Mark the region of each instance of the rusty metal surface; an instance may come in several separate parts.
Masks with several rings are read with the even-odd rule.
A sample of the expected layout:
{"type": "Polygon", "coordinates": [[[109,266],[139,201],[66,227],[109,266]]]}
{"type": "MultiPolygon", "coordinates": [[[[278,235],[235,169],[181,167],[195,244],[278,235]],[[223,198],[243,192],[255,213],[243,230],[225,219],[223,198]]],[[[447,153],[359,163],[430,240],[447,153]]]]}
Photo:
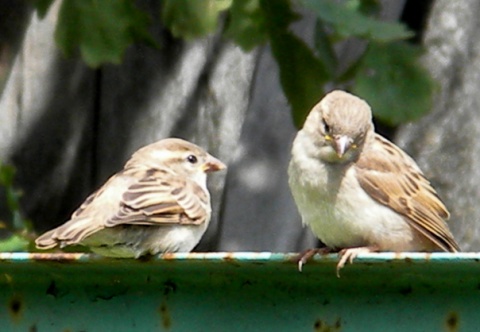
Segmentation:
{"type": "Polygon", "coordinates": [[[0,253],[0,300],[4,309],[0,311],[1,331],[407,331],[475,331],[480,323],[480,253],[446,254],[407,253],[403,254],[385,253],[361,255],[352,265],[347,265],[338,279],[335,273],[336,255],[317,257],[308,263],[300,274],[293,260],[296,254],[268,253],[206,253],[170,254],[145,260],[109,259],[87,254],[0,253]]]}

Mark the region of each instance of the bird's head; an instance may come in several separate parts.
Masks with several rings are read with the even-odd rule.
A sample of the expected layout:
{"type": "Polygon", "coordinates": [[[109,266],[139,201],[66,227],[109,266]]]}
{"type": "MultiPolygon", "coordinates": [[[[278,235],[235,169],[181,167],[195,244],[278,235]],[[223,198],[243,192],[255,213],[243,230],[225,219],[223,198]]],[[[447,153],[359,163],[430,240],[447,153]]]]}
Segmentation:
{"type": "Polygon", "coordinates": [[[139,165],[153,169],[165,169],[179,176],[190,178],[200,184],[206,183],[206,173],[222,170],[226,168],[226,165],[218,159],[214,157],[198,146],[182,139],[174,138],[167,138],[146,146],[134,153],[132,157],[127,163],[125,167],[135,166],[139,165]]]}
{"type": "Polygon", "coordinates": [[[325,162],[336,163],[346,163],[356,160],[360,152],[369,133],[373,133],[372,115],[369,105],[363,100],[346,92],[336,90],[326,95],[311,111],[305,123],[303,130],[312,138],[319,149],[320,158],[325,162]]]}

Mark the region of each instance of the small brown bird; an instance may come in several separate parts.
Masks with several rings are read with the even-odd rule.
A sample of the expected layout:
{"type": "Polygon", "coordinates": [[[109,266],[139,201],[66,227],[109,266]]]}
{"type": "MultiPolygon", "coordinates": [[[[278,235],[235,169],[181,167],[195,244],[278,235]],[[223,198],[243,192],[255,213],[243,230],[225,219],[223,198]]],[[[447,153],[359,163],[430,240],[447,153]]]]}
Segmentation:
{"type": "Polygon", "coordinates": [[[73,214],[70,220],[36,239],[36,244],[39,249],[49,249],[58,245],[63,248],[68,245],[79,244],[89,247],[93,252],[110,257],[139,257],[143,255],[170,252],[189,252],[196,246],[207,228],[211,214],[210,195],[206,185],[206,173],[220,170],[226,167],[223,163],[192,143],[177,138],[168,138],[146,146],[138,150],[125,165],[123,170],[114,175],[99,189],[88,197],[85,201],[73,214]]]}
{"type": "MultiPolygon", "coordinates": [[[[331,250],[340,250],[340,260],[337,266],[337,274],[347,261],[351,263],[359,253],[378,251],[441,251],[456,252],[460,250],[445,221],[449,218],[449,213],[440,199],[413,159],[394,144],[374,132],[370,107],[364,100],[343,91],[333,91],[325,96],[311,111],[293,143],[292,156],[289,166],[289,183],[304,224],[309,225],[315,235],[331,250]]],[[[299,261],[299,269],[316,251],[308,251],[299,261]]]]}

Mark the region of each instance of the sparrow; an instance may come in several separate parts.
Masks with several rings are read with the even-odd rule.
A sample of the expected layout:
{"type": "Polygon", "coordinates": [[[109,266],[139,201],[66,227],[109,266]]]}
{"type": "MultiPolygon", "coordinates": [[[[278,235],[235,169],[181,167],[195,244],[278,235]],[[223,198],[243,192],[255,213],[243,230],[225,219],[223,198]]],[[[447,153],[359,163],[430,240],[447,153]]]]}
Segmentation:
{"type": "MultiPolygon", "coordinates": [[[[339,251],[340,258],[337,267],[337,275],[347,262],[352,263],[357,254],[379,251],[437,251],[456,252],[460,249],[446,223],[449,217],[449,212],[414,160],[397,146],[374,131],[370,106],[363,100],[344,91],[337,90],[329,93],[311,110],[303,126],[294,139],[288,171],[290,188],[304,225],[308,225],[316,236],[326,245],[328,251],[339,251]]],[[[304,263],[321,249],[312,249],[303,253],[298,262],[300,271],[304,263]]]]}
{"type": "Polygon", "coordinates": [[[36,239],[36,246],[40,249],[49,249],[58,246],[62,247],[79,244],[88,247],[93,252],[104,256],[122,258],[137,258],[144,255],[172,252],[189,252],[197,245],[208,226],[211,214],[210,195],[206,185],[207,173],[224,169],[226,165],[196,145],[178,138],[167,138],[146,146],[135,152],[121,171],[114,175],[102,186],[88,197],[65,224],[47,232],[36,239]]]}

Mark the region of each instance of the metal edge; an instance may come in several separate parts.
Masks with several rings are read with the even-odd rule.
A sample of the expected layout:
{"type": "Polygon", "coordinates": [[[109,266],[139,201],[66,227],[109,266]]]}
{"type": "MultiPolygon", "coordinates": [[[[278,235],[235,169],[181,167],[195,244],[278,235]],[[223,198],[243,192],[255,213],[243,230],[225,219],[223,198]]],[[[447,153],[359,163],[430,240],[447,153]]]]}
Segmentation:
{"type": "MultiPolygon", "coordinates": [[[[210,252],[206,253],[198,252],[191,253],[171,253],[159,255],[151,258],[155,261],[211,261],[226,262],[230,261],[247,262],[281,262],[294,261],[298,253],[253,252],[210,252]]],[[[371,253],[359,255],[355,260],[356,263],[383,263],[393,261],[406,261],[419,263],[436,262],[480,262],[480,252],[448,253],[441,252],[437,253],[405,252],[398,253],[392,252],[384,252],[380,253],[371,253]]],[[[0,253],[0,262],[56,261],[73,262],[87,262],[111,260],[111,258],[102,257],[98,255],[86,253],[38,253],[18,252],[6,253],[8,252],[0,253]]],[[[321,256],[318,255],[314,257],[313,261],[318,262],[338,262],[338,254],[329,254],[321,256]]]]}

